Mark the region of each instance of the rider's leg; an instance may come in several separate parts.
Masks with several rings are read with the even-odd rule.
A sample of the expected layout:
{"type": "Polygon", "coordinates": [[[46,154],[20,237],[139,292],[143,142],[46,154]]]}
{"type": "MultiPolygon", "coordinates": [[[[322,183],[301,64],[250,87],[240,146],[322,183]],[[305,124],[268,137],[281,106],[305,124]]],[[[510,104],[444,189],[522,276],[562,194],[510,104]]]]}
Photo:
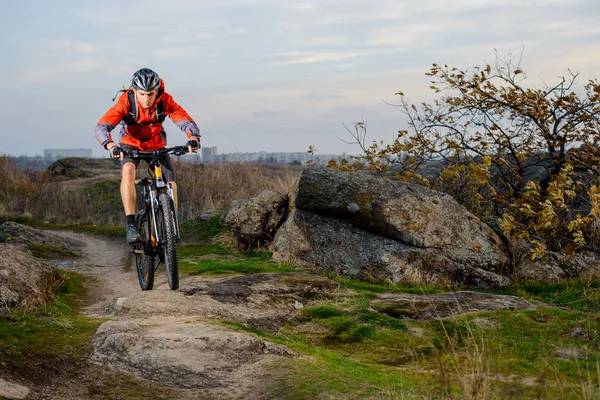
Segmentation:
{"type": "Polygon", "coordinates": [[[126,235],[128,244],[133,244],[141,242],[142,238],[137,227],[135,219],[136,205],[136,198],[135,181],[136,167],[133,162],[124,162],[122,166],[121,195],[123,205],[127,220],[127,228],[126,235]]]}
{"type": "Polygon", "coordinates": [[[136,211],[136,199],[135,180],[136,168],[133,162],[125,162],[122,167],[122,177],[120,189],[122,202],[126,216],[129,215],[134,215],[136,211]]]}

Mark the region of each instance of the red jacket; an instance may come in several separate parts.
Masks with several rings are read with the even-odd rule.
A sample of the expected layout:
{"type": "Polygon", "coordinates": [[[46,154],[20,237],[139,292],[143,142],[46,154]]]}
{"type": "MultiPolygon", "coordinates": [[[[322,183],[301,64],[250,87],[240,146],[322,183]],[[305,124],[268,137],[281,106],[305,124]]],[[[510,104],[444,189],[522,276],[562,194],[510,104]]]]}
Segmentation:
{"type": "MultiPolygon", "coordinates": [[[[156,121],[156,108],[158,103],[162,98],[165,116],[170,117],[175,124],[189,136],[200,136],[199,128],[185,110],[175,102],[172,96],[164,91],[164,82],[161,78],[161,84],[154,104],[148,109],[144,109],[136,98],[138,114],[136,122],[127,126],[124,121],[120,133],[120,143],[134,146],[143,151],[151,151],[166,147],[166,133],[161,122],[156,121]]],[[[98,122],[95,131],[95,137],[104,147],[113,140],[110,132],[125,118],[129,116],[130,105],[127,91],[121,95],[117,101],[98,122]]]]}

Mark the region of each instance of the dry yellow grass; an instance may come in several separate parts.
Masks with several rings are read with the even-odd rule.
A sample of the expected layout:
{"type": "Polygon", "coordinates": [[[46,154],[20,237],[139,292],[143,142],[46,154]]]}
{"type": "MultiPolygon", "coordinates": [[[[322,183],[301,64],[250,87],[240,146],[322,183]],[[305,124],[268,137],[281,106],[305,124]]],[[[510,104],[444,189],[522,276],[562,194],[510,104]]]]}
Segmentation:
{"type": "MultiPolygon", "coordinates": [[[[0,216],[13,215],[31,215],[33,219],[62,223],[124,224],[123,210],[119,200],[119,192],[114,175],[106,175],[106,181],[113,180],[110,189],[98,189],[90,191],[89,182],[85,185],[78,185],[77,179],[58,183],[42,172],[18,170],[8,157],[0,157],[0,216]]],[[[174,164],[179,195],[179,208],[180,220],[192,219],[205,211],[226,209],[234,199],[255,196],[267,188],[288,194],[303,167],[272,164],[227,163],[205,164],[193,164],[177,161],[174,164]]],[[[146,170],[145,163],[140,164],[140,173],[144,174],[146,170]]],[[[85,181],[90,178],[78,178],[85,181]]]]}

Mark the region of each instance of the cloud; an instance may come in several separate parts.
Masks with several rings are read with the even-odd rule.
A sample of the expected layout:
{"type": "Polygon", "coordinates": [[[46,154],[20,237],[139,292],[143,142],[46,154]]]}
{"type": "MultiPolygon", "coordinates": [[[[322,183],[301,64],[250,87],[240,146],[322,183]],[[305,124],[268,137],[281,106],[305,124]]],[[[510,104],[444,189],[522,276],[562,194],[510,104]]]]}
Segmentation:
{"type": "MultiPolygon", "coordinates": [[[[71,79],[73,74],[80,74],[89,78],[95,74],[110,75],[120,75],[125,73],[125,69],[118,67],[112,66],[104,60],[98,59],[90,58],[87,59],[59,64],[39,66],[20,69],[12,73],[12,84],[38,84],[54,80],[60,77],[64,78],[69,76],[71,79]]],[[[126,74],[130,74],[129,69],[126,74]]]]}
{"type": "Polygon", "coordinates": [[[67,38],[50,39],[48,38],[41,38],[36,41],[35,46],[40,50],[52,54],[58,54],[62,55],[67,54],[86,55],[94,53],[96,51],[96,47],[91,43],[75,41],[67,38]]]}
{"type": "Polygon", "coordinates": [[[274,64],[297,64],[314,63],[332,61],[338,61],[358,57],[364,55],[364,53],[356,52],[310,52],[293,51],[289,52],[285,52],[273,55],[264,59],[269,63],[274,64]]]}
{"type": "Polygon", "coordinates": [[[299,115],[298,110],[290,109],[281,109],[277,110],[261,110],[253,112],[253,119],[275,119],[289,117],[295,115],[299,115]]]}
{"type": "Polygon", "coordinates": [[[316,100],[320,101],[329,100],[343,100],[346,98],[345,97],[339,94],[326,94],[310,93],[303,96],[302,97],[302,98],[310,100],[316,100]]]}

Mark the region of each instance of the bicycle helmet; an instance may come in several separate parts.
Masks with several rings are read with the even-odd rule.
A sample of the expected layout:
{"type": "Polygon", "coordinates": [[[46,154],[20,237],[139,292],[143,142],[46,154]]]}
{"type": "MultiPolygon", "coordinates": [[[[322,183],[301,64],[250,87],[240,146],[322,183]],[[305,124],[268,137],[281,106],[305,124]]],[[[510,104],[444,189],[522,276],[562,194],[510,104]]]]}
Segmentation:
{"type": "Polygon", "coordinates": [[[135,72],[132,78],[132,85],[135,89],[145,91],[151,91],[159,89],[160,85],[160,79],[157,73],[148,68],[142,68],[135,72]]]}

